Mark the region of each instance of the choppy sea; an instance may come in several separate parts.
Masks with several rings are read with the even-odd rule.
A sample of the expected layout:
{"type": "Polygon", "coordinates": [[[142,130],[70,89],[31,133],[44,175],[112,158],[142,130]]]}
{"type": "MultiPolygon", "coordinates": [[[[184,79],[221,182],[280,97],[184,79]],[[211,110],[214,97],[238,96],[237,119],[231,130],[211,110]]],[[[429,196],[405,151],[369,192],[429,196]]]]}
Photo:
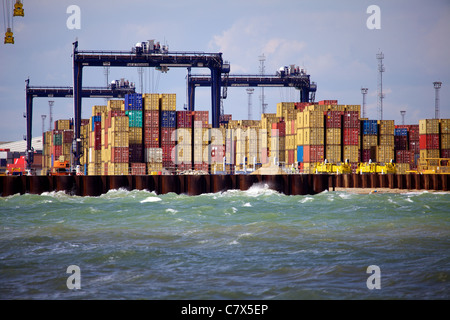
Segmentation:
{"type": "Polygon", "coordinates": [[[99,197],[80,197],[58,192],[18,195],[0,198],[0,299],[91,299],[208,300],[213,299],[266,300],[333,299],[341,300],[368,299],[450,299],[450,193],[415,192],[399,194],[354,194],[350,192],[324,192],[316,195],[288,196],[276,192],[263,185],[256,185],[246,191],[232,190],[227,192],[192,196],[172,194],[159,195],[146,191],[113,190],[99,197]]]}

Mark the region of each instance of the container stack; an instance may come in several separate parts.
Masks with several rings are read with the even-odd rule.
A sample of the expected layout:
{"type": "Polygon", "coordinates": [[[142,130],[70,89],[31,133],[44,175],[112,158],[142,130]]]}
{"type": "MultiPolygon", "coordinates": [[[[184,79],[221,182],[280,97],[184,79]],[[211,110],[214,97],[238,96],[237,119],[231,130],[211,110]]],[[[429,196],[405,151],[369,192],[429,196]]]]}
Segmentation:
{"type": "Polygon", "coordinates": [[[377,120],[361,120],[362,135],[360,152],[361,154],[361,161],[363,162],[376,161],[376,153],[378,142],[378,125],[377,120]]]}
{"type": "Polygon", "coordinates": [[[90,175],[102,175],[102,122],[101,124],[102,115],[106,110],[106,106],[100,105],[96,105],[92,107],[92,115],[90,119],[90,127],[89,138],[88,173],[90,175]]]}
{"type": "Polygon", "coordinates": [[[143,133],[144,161],[147,166],[147,171],[149,174],[163,171],[162,170],[162,149],[160,146],[160,99],[159,94],[143,94],[143,133]]]}
{"type": "Polygon", "coordinates": [[[440,139],[441,143],[440,146],[441,152],[440,157],[443,158],[450,158],[450,119],[441,119],[440,122],[440,139]]]}
{"type": "Polygon", "coordinates": [[[294,120],[287,120],[286,123],[286,129],[285,150],[285,161],[287,165],[291,165],[296,163],[297,155],[296,156],[297,150],[297,140],[296,119],[294,120]]]}
{"type": "Polygon", "coordinates": [[[413,154],[409,149],[408,137],[409,133],[409,126],[396,126],[394,133],[395,154],[396,170],[397,173],[403,174],[411,168],[411,164],[414,162],[414,158],[413,154]]]}
{"type": "MultiPolygon", "coordinates": [[[[341,160],[345,161],[347,160],[351,163],[352,168],[356,170],[358,164],[361,160],[360,145],[361,136],[360,134],[361,130],[360,123],[360,110],[353,108],[353,110],[348,110],[344,111],[343,116],[343,137],[342,141],[343,153],[343,157],[341,160]]],[[[355,107],[358,108],[359,106],[355,107]]]]}
{"type": "Polygon", "coordinates": [[[192,170],[192,156],[193,118],[194,112],[190,111],[177,111],[176,116],[177,114],[177,136],[176,138],[177,144],[175,148],[175,153],[177,167],[179,171],[192,170]]]}
{"type": "Polygon", "coordinates": [[[410,150],[412,159],[411,160],[410,169],[417,169],[417,167],[420,157],[420,140],[419,129],[419,125],[409,125],[408,128],[408,149],[410,150]]]}
{"type": "Polygon", "coordinates": [[[208,111],[194,111],[193,114],[194,136],[193,137],[193,150],[194,170],[208,171],[209,159],[210,158],[209,145],[210,138],[209,133],[209,127],[208,123],[209,115],[208,111]]]}
{"type": "Polygon", "coordinates": [[[395,160],[394,149],[394,131],[395,129],[394,120],[378,120],[379,130],[379,143],[377,147],[377,162],[382,163],[387,163],[395,160]]]}
{"type": "Polygon", "coordinates": [[[430,158],[440,158],[439,141],[440,136],[439,131],[440,124],[439,119],[425,119],[423,120],[419,120],[419,133],[420,155],[420,159],[425,160],[423,159],[430,158]]]}
{"type": "Polygon", "coordinates": [[[173,158],[172,160],[172,152],[175,147],[176,140],[175,133],[177,119],[176,116],[176,94],[160,94],[160,110],[161,115],[160,120],[160,134],[161,138],[162,158],[162,164],[164,168],[175,169],[175,163],[173,158]]]}
{"type": "Polygon", "coordinates": [[[338,163],[341,161],[342,145],[342,123],[343,111],[333,110],[324,112],[326,119],[325,123],[326,127],[324,131],[325,137],[325,158],[328,162],[333,163],[338,163]]]}
{"type": "Polygon", "coordinates": [[[323,162],[325,153],[324,128],[324,109],[315,109],[315,106],[309,106],[302,112],[297,113],[297,141],[298,145],[297,150],[297,158],[301,163],[299,169],[306,173],[312,173],[315,165],[318,162],[323,162]]]}
{"type": "Polygon", "coordinates": [[[270,141],[270,156],[272,160],[277,162],[284,163],[286,162],[285,156],[286,154],[285,148],[286,136],[286,121],[279,121],[281,122],[276,122],[272,124],[272,131],[270,141]]]}
{"type": "Polygon", "coordinates": [[[283,102],[277,104],[277,108],[276,117],[285,121],[292,120],[296,120],[296,117],[297,111],[295,103],[291,102],[283,102]]]}

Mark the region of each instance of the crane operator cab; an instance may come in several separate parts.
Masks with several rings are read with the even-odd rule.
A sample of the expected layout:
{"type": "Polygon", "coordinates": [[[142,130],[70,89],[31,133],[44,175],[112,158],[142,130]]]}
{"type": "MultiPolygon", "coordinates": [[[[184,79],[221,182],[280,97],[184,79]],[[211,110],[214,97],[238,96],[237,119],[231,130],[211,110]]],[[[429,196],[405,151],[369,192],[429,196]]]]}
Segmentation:
{"type": "Polygon", "coordinates": [[[13,33],[11,29],[12,28],[7,28],[7,30],[5,34],[4,43],[5,44],[14,44],[14,38],[13,33]]]}
{"type": "Polygon", "coordinates": [[[16,0],[16,4],[15,2],[14,7],[13,16],[24,16],[23,4],[21,0],[16,0]]]}

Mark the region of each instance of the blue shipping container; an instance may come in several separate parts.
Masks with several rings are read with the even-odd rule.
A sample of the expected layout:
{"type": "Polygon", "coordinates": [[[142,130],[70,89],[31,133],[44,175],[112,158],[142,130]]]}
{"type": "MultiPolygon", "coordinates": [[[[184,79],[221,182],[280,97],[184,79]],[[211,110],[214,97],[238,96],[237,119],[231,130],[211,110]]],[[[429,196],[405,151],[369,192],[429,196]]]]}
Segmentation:
{"type": "Polygon", "coordinates": [[[101,122],[101,116],[97,116],[99,115],[96,116],[92,116],[92,131],[96,130],[95,129],[95,123],[97,122],[101,122]]]}
{"type": "Polygon", "coordinates": [[[394,131],[394,135],[397,136],[406,136],[408,135],[408,131],[407,128],[396,128],[394,131]]]}
{"type": "Polygon", "coordinates": [[[303,146],[297,146],[297,162],[303,162],[303,146]]]}
{"type": "Polygon", "coordinates": [[[175,128],[176,126],[176,111],[161,111],[161,127],[171,128],[175,128]]]}
{"type": "Polygon", "coordinates": [[[132,94],[126,94],[125,97],[125,110],[142,110],[142,105],[143,107],[142,100],[142,94],[136,93],[132,94]]]}
{"type": "Polygon", "coordinates": [[[378,127],[377,120],[363,120],[363,135],[377,135],[378,133],[378,127]]]}

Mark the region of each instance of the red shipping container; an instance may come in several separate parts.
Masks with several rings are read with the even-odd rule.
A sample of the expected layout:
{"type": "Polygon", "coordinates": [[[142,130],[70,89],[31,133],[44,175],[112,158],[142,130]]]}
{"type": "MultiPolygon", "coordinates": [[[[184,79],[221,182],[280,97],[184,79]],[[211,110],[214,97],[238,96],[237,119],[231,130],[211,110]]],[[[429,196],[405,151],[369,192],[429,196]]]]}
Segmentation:
{"type": "Polygon", "coordinates": [[[193,118],[193,112],[191,111],[177,111],[177,128],[192,128],[193,118]]]}
{"type": "Polygon", "coordinates": [[[52,153],[54,157],[54,160],[58,160],[59,156],[63,155],[62,154],[62,145],[53,145],[52,148],[52,153]]]}
{"type": "Polygon", "coordinates": [[[313,103],[305,102],[298,102],[294,104],[296,109],[302,111],[308,106],[312,104],[313,103]]]}
{"type": "Polygon", "coordinates": [[[172,152],[175,146],[175,144],[164,144],[166,145],[161,145],[162,149],[162,156],[163,162],[166,161],[172,161],[172,152]]]}
{"type": "Polygon", "coordinates": [[[63,133],[63,139],[62,143],[72,143],[74,134],[73,130],[64,130],[63,133]]]}
{"type": "Polygon", "coordinates": [[[144,114],[144,127],[159,127],[160,123],[160,116],[159,111],[155,110],[151,110],[149,111],[145,111],[144,114]]]}
{"type": "Polygon", "coordinates": [[[200,123],[202,125],[200,126],[206,128],[208,127],[209,115],[208,111],[192,111],[193,115],[194,126],[199,126],[200,123]]]}
{"type": "Polygon", "coordinates": [[[319,101],[318,104],[321,105],[337,105],[338,103],[338,101],[336,100],[321,100],[323,101],[319,101]]]}
{"type": "Polygon", "coordinates": [[[400,151],[396,151],[396,160],[394,160],[398,163],[410,163],[415,159],[411,156],[411,152],[407,150],[398,150],[400,151]]]}
{"type": "Polygon", "coordinates": [[[358,145],[359,141],[358,137],[359,138],[360,129],[359,127],[357,128],[345,128],[343,129],[344,139],[344,145],[358,145]]]}
{"type": "Polygon", "coordinates": [[[144,144],[146,148],[157,147],[161,146],[160,145],[159,133],[159,129],[157,126],[156,128],[152,127],[145,127],[144,130],[144,144]]]}
{"type": "Polygon", "coordinates": [[[129,147],[129,162],[131,163],[136,162],[134,163],[141,162],[142,162],[144,157],[143,156],[143,145],[141,144],[130,144],[129,147]]]}
{"type": "Polygon", "coordinates": [[[360,126],[359,112],[357,111],[345,111],[343,114],[343,124],[344,128],[359,128],[360,126]]]}
{"type": "Polygon", "coordinates": [[[361,157],[362,155],[361,161],[364,162],[369,162],[370,160],[375,161],[376,157],[376,146],[375,148],[369,149],[364,149],[363,148],[361,157]]]}
{"type": "Polygon", "coordinates": [[[433,149],[431,150],[439,149],[439,134],[423,134],[419,136],[420,149],[429,149],[427,150],[433,149]]]}
{"type": "Polygon", "coordinates": [[[326,127],[329,128],[341,128],[342,120],[341,122],[343,112],[341,111],[325,111],[324,113],[326,117],[326,127]]]}
{"type": "Polygon", "coordinates": [[[111,150],[111,162],[114,163],[128,163],[129,161],[129,148],[127,147],[112,147],[111,150]]]}
{"type": "Polygon", "coordinates": [[[407,150],[408,148],[408,137],[406,136],[394,136],[394,142],[396,151],[397,150],[407,150]]]}
{"type": "Polygon", "coordinates": [[[322,145],[313,145],[309,146],[303,146],[303,161],[306,162],[322,162],[324,159],[324,146],[322,145]]]}
{"type": "Polygon", "coordinates": [[[285,122],[280,122],[276,123],[272,123],[272,136],[277,136],[282,137],[286,135],[286,127],[285,122]]]}
{"type": "Polygon", "coordinates": [[[161,142],[162,144],[175,143],[176,139],[175,135],[174,133],[176,129],[174,128],[163,128],[165,127],[161,128],[161,142]],[[172,138],[173,136],[173,140],[172,138]]]}
{"type": "Polygon", "coordinates": [[[409,131],[408,132],[409,136],[409,140],[412,141],[419,141],[419,125],[410,125],[409,131]]]}
{"type": "Polygon", "coordinates": [[[409,144],[409,150],[414,153],[417,154],[421,153],[420,152],[420,145],[419,141],[410,141],[409,144]]]}
{"type": "Polygon", "coordinates": [[[287,163],[290,164],[296,163],[295,162],[295,150],[288,150],[288,158],[287,161],[288,159],[287,163]]]}
{"type": "Polygon", "coordinates": [[[131,170],[131,174],[134,175],[145,175],[146,173],[146,164],[144,163],[130,163],[131,170]]]}
{"type": "Polygon", "coordinates": [[[450,158],[450,149],[441,149],[441,158],[450,158]]]}

